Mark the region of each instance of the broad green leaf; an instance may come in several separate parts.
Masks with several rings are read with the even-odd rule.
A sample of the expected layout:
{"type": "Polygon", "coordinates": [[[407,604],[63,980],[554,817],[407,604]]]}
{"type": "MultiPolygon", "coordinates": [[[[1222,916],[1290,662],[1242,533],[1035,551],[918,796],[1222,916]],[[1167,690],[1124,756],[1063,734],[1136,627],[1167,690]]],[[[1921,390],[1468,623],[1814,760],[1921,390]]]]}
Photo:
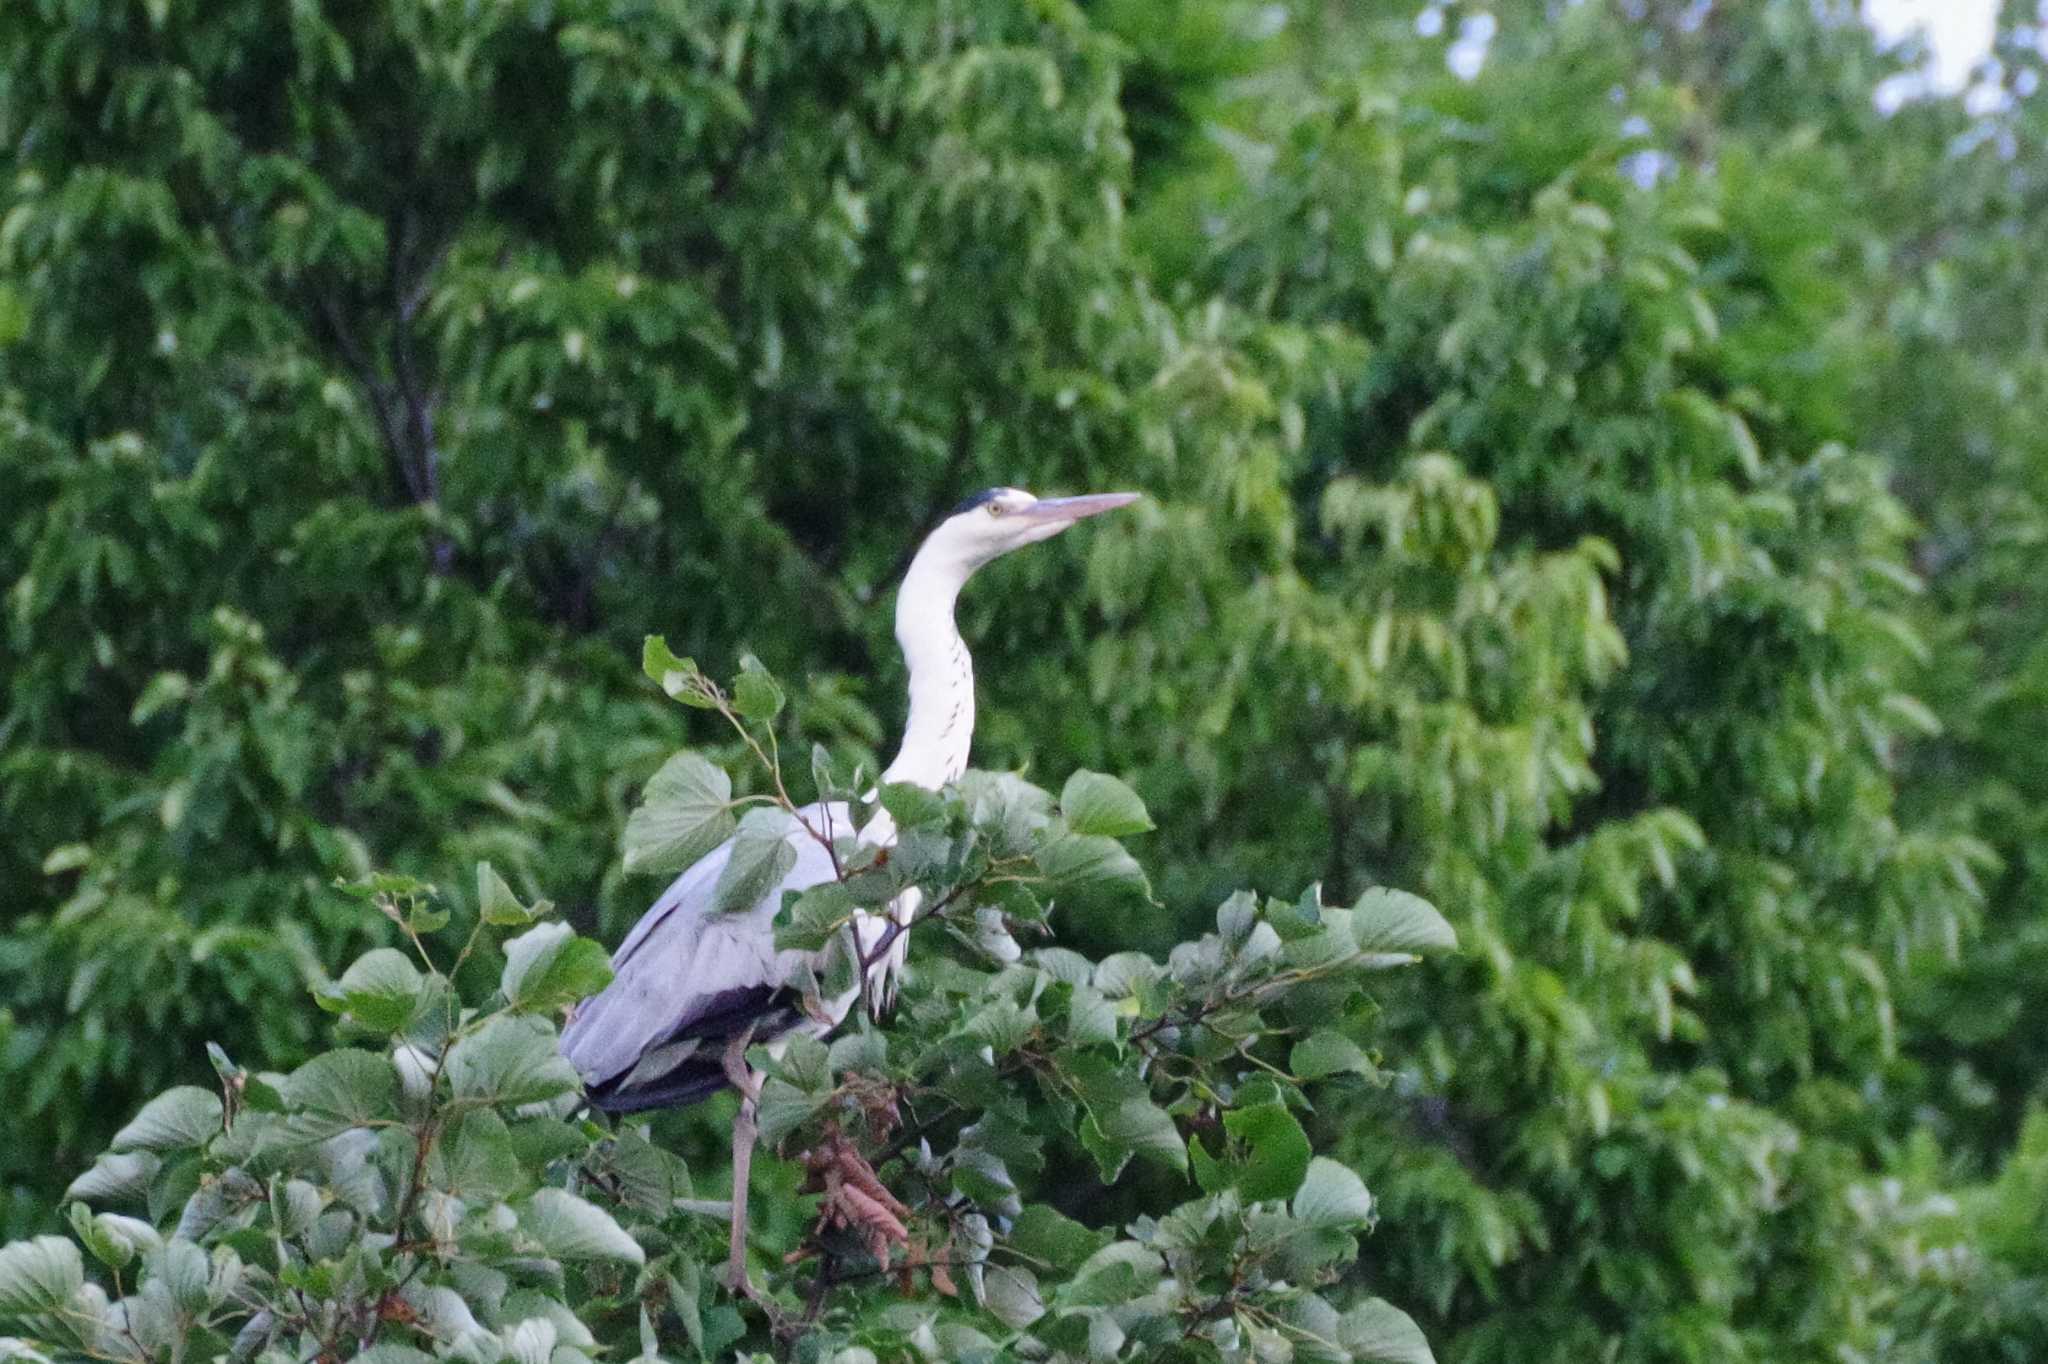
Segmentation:
{"type": "Polygon", "coordinates": [[[1045,1315],[1046,1305],[1036,1275],[1024,1266],[996,1264],[987,1266],[981,1277],[981,1301],[990,1314],[1014,1330],[1022,1330],[1045,1315]]]}
{"type": "Polygon", "coordinates": [[[1060,797],[1060,809],[1070,829],[1080,835],[1096,835],[1118,838],[1151,830],[1155,827],[1139,797],[1122,780],[1100,773],[1081,770],[1073,773],[1065,784],[1060,797]]]}
{"type": "Polygon", "coordinates": [[[478,895],[480,914],[485,923],[495,926],[521,927],[534,921],[536,914],[520,903],[508,885],[487,860],[477,863],[478,895]]]}
{"type": "Polygon", "coordinates": [[[882,785],[879,794],[880,803],[895,821],[899,831],[912,828],[940,818],[946,810],[947,802],[940,793],[912,782],[892,782],[882,785]]]}
{"type": "Polygon", "coordinates": [[[663,636],[651,635],[644,639],[642,665],[644,673],[662,687],[663,691],[672,698],[696,708],[713,708],[715,703],[709,681],[691,659],[678,657],[671,652],[663,636]]]}
{"type": "Polygon", "coordinates": [[[473,1202],[488,1202],[508,1197],[530,1182],[515,1153],[506,1124],[495,1111],[477,1108],[459,1114],[442,1133],[429,1156],[426,1173],[429,1185],[473,1202]]]}
{"type": "Polygon", "coordinates": [[[75,1244],[58,1236],[40,1236],[0,1247],[0,1319],[50,1313],[63,1307],[84,1283],[83,1261],[75,1244]]]}
{"type": "Polygon", "coordinates": [[[1361,1364],[1435,1364],[1434,1357],[1421,1331],[1407,1314],[1378,1298],[1369,1298],[1342,1315],[1337,1338],[1361,1364]]]}
{"type": "Polygon", "coordinates": [[[774,942],[779,950],[816,951],[823,948],[835,933],[847,923],[855,911],[856,906],[845,885],[836,880],[803,890],[793,901],[785,900],[785,912],[778,916],[774,942]]]}
{"type": "Polygon", "coordinates": [[[1312,1153],[1308,1138],[1293,1115],[1282,1104],[1270,1103],[1225,1113],[1222,1121],[1227,1132],[1246,1147],[1246,1161],[1234,1171],[1234,1182],[1247,1202],[1289,1198],[1301,1187],[1312,1153]]]}
{"type": "Polygon", "coordinates": [[[355,1049],[344,1049],[316,1056],[286,1078],[284,1093],[288,1103],[324,1114],[328,1114],[354,1125],[397,1118],[398,1076],[390,1060],[382,1055],[355,1049]]]}
{"type": "Polygon", "coordinates": [[[1359,950],[1369,952],[1421,952],[1454,949],[1458,940],[1454,929],[1432,905],[1414,894],[1387,888],[1368,890],[1351,909],[1352,929],[1359,950]]]}
{"type": "Polygon", "coordinates": [[[1229,946],[1236,947],[1247,939],[1257,921],[1257,897],[1249,891],[1239,891],[1227,898],[1218,908],[1216,919],[1218,935],[1229,946]]]}
{"type": "Polygon", "coordinates": [[[984,833],[996,855],[1007,856],[1029,851],[1034,837],[1047,826],[1052,806],[1051,795],[1013,773],[994,773],[970,770],[955,785],[968,808],[970,820],[984,833]]]}
{"type": "Polygon", "coordinates": [[[621,1260],[637,1265],[646,1262],[643,1249],[607,1212],[558,1188],[542,1188],[531,1197],[520,1217],[521,1224],[550,1255],[560,1259],[604,1259],[621,1260]]]}
{"type": "Polygon", "coordinates": [[[767,1056],[764,1049],[756,1054],[761,1056],[771,1072],[807,1093],[822,1094],[831,1089],[834,1083],[831,1048],[816,1037],[800,1033],[788,1037],[780,1043],[780,1057],[767,1056]]]}
{"type": "Polygon", "coordinates": [[[151,1223],[138,1218],[110,1213],[101,1213],[90,1217],[91,1229],[89,1236],[83,1228],[78,1215],[84,1206],[75,1203],[72,1208],[74,1230],[78,1231],[81,1239],[103,1263],[115,1268],[123,1268],[138,1254],[154,1250],[164,1243],[163,1236],[151,1223]]]}
{"type": "Polygon", "coordinates": [[[293,1179],[272,1185],[270,1200],[272,1216],[277,1232],[285,1237],[297,1237],[309,1230],[325,1208],[319,1189],[305,1180],[293,1179]]]}
{"type": "Polygon", "coordinates": [[[676,873],[708,854],[734,832],[734,821],[730,812],[731,780],[724,771],[699,755],[686,751],[673,755],[648,782],[639,805],[630,813],[623,838],[623,858],[625,871],[667,875],[676,873]]]}
{"type": "Polygon", "coordinates": [[[1082,1046],[1115,1042],[1119,1015],[1115,1005],[1089,985],[1075,985],[1071,989],[1068,1011],[1067,1035],[1070,1042],[1082,1046]]]}
{"type": "Polygon", "coordinates": [[[762,1143],[772,1146],[778,1144],[824,1106],[826,1101],[823,1096],[802,1090],[777,1077],[771,1077],[763,1084],[758,1115],[758,1124],[762,1143]]]}
{"type": "Polygon", "coordinates": [[[879,1076],[887,1065],[889,1051],[887,1034],[867,1025],[864,1019],[848,1022],[849,1030],[840,1034],[832,1040],[827,1049],[828,1074],[863,1072],[879,1076]]]}
{"type": "Polygon", "coordinates": [[[1072,888],[1099,887],[1141,895],[1149,895],[1149,883],[1142,869],[1129,852],[1113,839],[1069,832],[1046,840],[1037,847],[1034,857],[1040,871],[1058,887],[1072,888]]]}
{"type": "Polygon", "coordinates": [[[566,1303],[544,1292],[530,1289],[514,1290],[505,1297],[497,1312],[497,1319],[508,1323],[542,1318],[554,1326],[558,1343],[583,1351],[591,1351],[598,1343],[594,1334],[566,1303]]]}
{"type": "Polygon", "coordinates": [[[193,1086],[177,1086],[151,1100],[114,1137],[110,1146],[115,1153],[142,1150],[161,1152],[200,1146],[221,1130],[223,1104],[214,1092],[193,1086]]]}
{"type": "Polygon", "coordinates": [[[544,1012],[569,1004],[602,990],[613,978],[607,955],[595,941],[577,936],[564,922],[540,924],[504,944],[505,962],[499,987],[513,1009],[544,1012]]]}
{"type": "Polygon", "coordinates": [[[771,721],[784,707],[785,697],[782,687],[756,657],[746,654],[740,661],[740,671],[733,683],[732,691],[733,707],[742,717],[759,722],[771,721]]]}
{"type": "Polygon", "coordinates": [[[412,1347],[391,1342],[380,1342],[352,1355],[350,1364],[437,1364],[434,1356],[412,1347]]]}
{"type": "Polygon", "coordinates": [[[1055,1266],[1079,1265],[1114,1238],[1111,1232],[1092,1229],[1043,1204],[1028,1204],[1014,1220],[1007,1243],[1020,1253],[1055,1266]]]}
{"type": "Polygon", "coordinates": [[[423,992],[423,977],[406,954],[394,948],[377,948],[356,959],[332,989],[319,997],[323,1007],[343,1009],[364,1028],[387,1033],[401,1031],[413,1018],[423,992]]]}
{"type": "Polygon", "coordinates": [[[117,1270],[125,1268],[134,1258],[137,1249],[132,1242],[112,1234],[110,1230],[103,1226],[83,1202],[73,1202],[68,1209],[68,1219],[74,1235],[87,1252],[102,1264],[117,1270]]]}
{"type": "Polygon", "coordinates": [[[1139,996],[1164,976],[1163,968],[1150,957],[1134,952],[1121,952],[1105,958],[1096,965],[1094,971],[1094,986],[1105,996],[1113,1000],[1139,996]]]}
{"type": "Polygon", "coordinates": [[[579,1088],[580,1080],[572,1065],[557,1052],[555,1031],[539,1018],[521,1015],[498,1015],[488,1020],[477,1032],[461,1039],[449,1051],[445,1068],[455,1098],[468,1101],[512,1105],[541,1101],[579,1088]]]}
{"type": "Polygon", "coordinates": [[[1351,1169],[1329,1158],[1318,1156],[1312,1159],[1292,1203],[1292,1212],[1296,1219],[1316,1227],[1362,1226],[1371,1220],[1373,1200],[1362,1179],[1351,1169]]]}
{"type": "Polygon", "coordinates": [[[1072,1279],[1057,1295],[1061,1306],[1086,1307],[1121,1307],[1151,1291],[1165,1274],[1165,1262],[1156,1251],[1130,1240],[1118,1240],[1092,1254],[1076,1271],[1072,1279]]]}
{"type": "Polygon", "coordinates": [[[1037,1028],[1039,1020],[1032,1006],[1021,1006],[1007,996],[999,996],[989,1000],[974,1011],[961,1027],[963,1032],[987,1044],[999,1055],[1006,1055],[1018,1050],[1037,1028]]]}
{"type": "Polygon", "coordinates": [[[211,1269],[206,1252],[189,1239],[177,1238],[169,1241],[149,1255],[152,1274],[169,1292],[172,1302],[183,1312],[196,1313],[208,1306],[211,1269]]]}
{"type": "Polygon", "coordinates": [[[1112,1165],[1120,1169],[1124,1155],[1137,1154],[1177,1171],[1185,1173],[1187,1156],[1185,1144],[1171,1116],[1143,1095],[1134,1095],[1112,1106],[1091,1107],[1089,1121],[1099,1139],[1099,1149],[1094,1150],[1106,1178],[1113,1178],[1112,1165]]]}
{"type": "Polygon", "coordinates": [[[1208,1151],[1202,1140],[1197,1137],[1189,1137],[1188,1148],[1191,1174],[1198,1188],[1208,1194],[1220,1193],[1231,1186],[1231,1170],[1208,1151]]]}
{"type": "Polygon", "coordinates": [[[1330,1029],[1321,1029],[1296,1043],[1290,1053],[1288,1069],[1300,1079],[1315,1079],[1342,1073],[1354,1073],[1371,1077],[1378,1071],[1361,1047],[1343,1034],[1330,1029]]]}
{"type": "Polygon", "coordinates": [[[616,1133],[605,1155],[604,1171],[615,1187],[616,1196],[620,1202],[648,1216],[660,1218],[670,1211],[676,1198],[689,1196],[692,1184],[687,1169],[681,1159],[644,1139],[629,1128],[616,1133]]]}
{"type": "Polygon", "coordinates": [[[758,809],[747,812],[734,836],[730,856],[714,887],[711,906],[712,913],[743,913],[749,911],[780,886],[797,861],[797,852],[789,840],[795,826],[789,814],[779,809],[758,809]]]}
{"type": "Polygon", "coordinates": [[[544,1316],[520,1321],[500,1332],[510,1364],[548,1364],[555,1351],[558,1333],[552,1321],[544,1316]]]}

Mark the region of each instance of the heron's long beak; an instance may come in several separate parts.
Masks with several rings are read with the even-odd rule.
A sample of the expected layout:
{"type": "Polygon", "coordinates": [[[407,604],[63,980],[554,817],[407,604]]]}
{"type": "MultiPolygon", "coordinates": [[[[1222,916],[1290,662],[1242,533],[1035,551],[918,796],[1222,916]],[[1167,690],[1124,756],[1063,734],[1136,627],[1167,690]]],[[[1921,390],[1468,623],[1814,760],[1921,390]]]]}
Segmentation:
{"type": "Polygon", "coordinates": [[[1013,514],[1023,519],[1068,523],[1126,506],[1138,500],[1141,495],[1134,492],[1111,493],[1042,499],[1013,514]]]}

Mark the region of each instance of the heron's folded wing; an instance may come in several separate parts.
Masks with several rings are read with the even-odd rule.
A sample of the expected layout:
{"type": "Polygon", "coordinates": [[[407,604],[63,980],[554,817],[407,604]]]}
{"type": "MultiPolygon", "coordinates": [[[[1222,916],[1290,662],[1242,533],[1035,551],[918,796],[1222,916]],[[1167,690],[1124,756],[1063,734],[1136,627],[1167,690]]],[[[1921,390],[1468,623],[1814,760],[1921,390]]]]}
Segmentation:
{"type": "MultiPolygon", "coordinates": [[[[582,1002],[562,1036],[561,1050],[592,1087],[628,1074],[652,1053],[697,1038],[724,1037],[744,1030],[743,1014],[767,1008],[770,998],[787,983],[801,954],[776,952],[772,924],[785,890],[802,889],[833,879],[834,869],[828,852],[808,834],[796,829],[790,836],[798,857],[787,876],[750,910],[723,914],[712,911],[713,893],[733,851],[729,840],[684,871],[633,928],[613,958],[614,979],[603,992],[582,1002]]],[[[845,804],[805,806],[798,815],[819,832],[849,830],[845,804]]]]}

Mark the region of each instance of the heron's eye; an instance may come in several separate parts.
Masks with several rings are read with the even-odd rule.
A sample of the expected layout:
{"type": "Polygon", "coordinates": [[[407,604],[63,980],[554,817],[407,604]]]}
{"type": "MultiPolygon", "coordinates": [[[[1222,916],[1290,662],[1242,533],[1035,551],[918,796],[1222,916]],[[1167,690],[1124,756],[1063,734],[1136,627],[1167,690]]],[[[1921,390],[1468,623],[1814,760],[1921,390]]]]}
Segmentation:
{"type": "Polygon", "coordinates": [[[1001,504],[994,502],[985,504],[989,515],[992,517],[998,517],[1004,514],[1005,509],[1001,504]]]}

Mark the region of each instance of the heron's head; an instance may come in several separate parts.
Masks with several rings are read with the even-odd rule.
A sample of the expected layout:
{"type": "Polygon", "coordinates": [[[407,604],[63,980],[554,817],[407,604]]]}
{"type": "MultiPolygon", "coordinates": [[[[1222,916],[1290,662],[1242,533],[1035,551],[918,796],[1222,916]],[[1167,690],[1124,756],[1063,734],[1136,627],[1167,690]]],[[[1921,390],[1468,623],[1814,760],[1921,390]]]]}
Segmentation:
{"type": "Polygon", "coordinates": [[[1042,499],[1022,489],[999,487],[979,492],[958,505],[928,536],[917,557],[954,569],[962,578],[996,558],[1017,549],[1049,539],[1080,520],[1135,502],[1140,494],[1125,492],[1042,499]]]}

